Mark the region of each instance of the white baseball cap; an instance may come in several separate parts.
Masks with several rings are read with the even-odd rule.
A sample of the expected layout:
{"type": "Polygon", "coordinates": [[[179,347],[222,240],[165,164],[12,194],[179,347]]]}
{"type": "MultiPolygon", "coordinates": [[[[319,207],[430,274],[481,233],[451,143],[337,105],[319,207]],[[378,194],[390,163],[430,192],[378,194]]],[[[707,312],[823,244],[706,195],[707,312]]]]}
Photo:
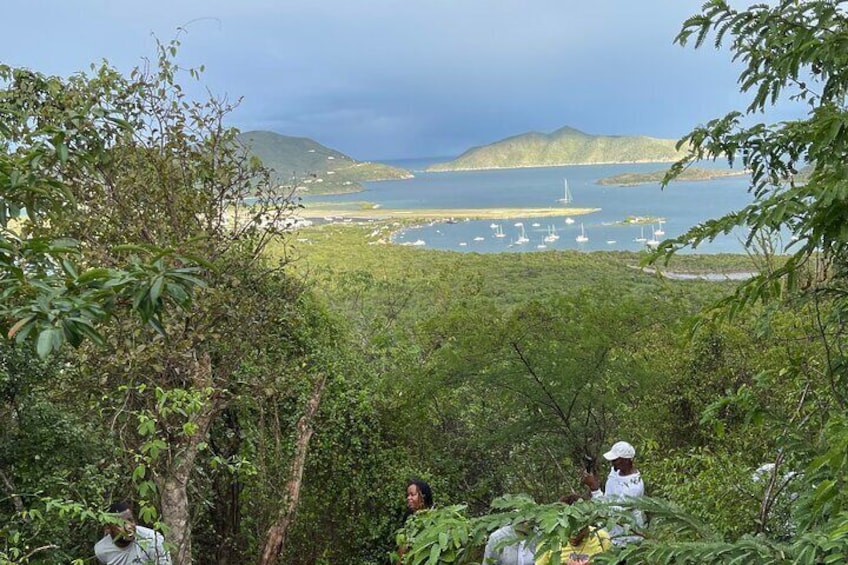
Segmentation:
{"type": "Polygon", "coordinates": [[[634,448],[630,443],[623,441],[619,441],[614,444],[609,451],[603,454],[603,457],[607,460],[612,461],[619,458],[629,459],[633,459],[636,453],[634,448]]]}

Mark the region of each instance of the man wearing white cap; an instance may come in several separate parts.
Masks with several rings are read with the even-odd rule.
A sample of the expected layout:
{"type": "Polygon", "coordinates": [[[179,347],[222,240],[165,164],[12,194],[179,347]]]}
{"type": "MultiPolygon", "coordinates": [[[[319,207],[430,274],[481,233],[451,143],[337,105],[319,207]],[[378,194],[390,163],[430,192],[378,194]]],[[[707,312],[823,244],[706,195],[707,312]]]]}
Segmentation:
{"type": "MultiPolygon", "coordinates": [[[[584,471],[582,482],[591,489],[592,499],[603,499],[609,501],[620,501],[627,498],[640,497],[644,495],[644,484],[640,473],[633,463],[636,454],[635,449],[629,442],[619,441],[614,444],[609,451],[603,454],[604,458],[612,463],[612,469],[606,481],[605,489],[601,491],[599,480],[594,474],[584,471]]],[[[637,536],[631,536],[623,535],[626,531],[623,526],[617,525],[609,531],[614,544],[623,545],[641,538],[637,536]]],[[[644,525],[644,521],[641,511],[634,510],[634,521],[640,527],[644,525]]]]}

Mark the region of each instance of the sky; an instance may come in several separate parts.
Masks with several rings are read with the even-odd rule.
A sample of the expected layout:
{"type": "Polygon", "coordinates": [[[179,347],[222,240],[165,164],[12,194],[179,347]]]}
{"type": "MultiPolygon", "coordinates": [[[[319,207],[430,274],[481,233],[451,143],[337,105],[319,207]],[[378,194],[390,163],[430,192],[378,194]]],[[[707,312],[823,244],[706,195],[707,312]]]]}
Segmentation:
{"type": "Polygon", "coordinates": [[[697,13],[703,0],[219,0],[3,0],[4,28],[0,38],[0,62],[62,76],[89,69],[89,64],[105,59],[125,73],[155,55],[155,37],[166,41],[180,35],[179,63],[187,67],[205,65],[202,83],[216,96],[242,100],[229,122],[244,131],[263,130],[310,138],[361,161],[456,156],[467,149],[530,131],[550,132],[567,125],[597,135],[642,135],[677,139],[697,125],[746,105],[736,83],[739,70],[727,50],[685,48],[672,43],[684,20],[697,13]]]}

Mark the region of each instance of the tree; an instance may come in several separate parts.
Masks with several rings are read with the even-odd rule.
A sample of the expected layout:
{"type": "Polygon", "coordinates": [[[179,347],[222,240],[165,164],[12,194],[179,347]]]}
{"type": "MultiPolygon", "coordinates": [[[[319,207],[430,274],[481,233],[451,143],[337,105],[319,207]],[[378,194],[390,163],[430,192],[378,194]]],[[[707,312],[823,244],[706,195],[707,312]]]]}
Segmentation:
{"type": "MultiPolygon", "coordinates": [[[[791,391],[794,414],[783,419],[779,446],[761,509],[766,512],[770,494],[780,485],[788,458],[807,462],[803,479],[793,486],[798,489],[793,524],[798,530],[791,543],[748,538],[726,544],[661,542],[633,548],[626,557],[676,563],[683,559],[735,559],[753,563],[843,561],[848,549],[839,539],[848,522],[845,498],[836,492],[847,467],[844,455],[848,446],[844,415],[848,377],[844,353],[846,338],[843,321],[848,307],[845,293],[848,271],[848,223],[848,171],[845,166],[848,149],[848,79],[845,40],[848,29],[846,1],[779,1],[775,5],[757,4],[738,11],[722,0],[706,2],[701,13],[687,20],[676,42],[702,47],[711,35],[717,48],[726,43],[744,67],[738,79],[742,91],[753,95],[745,112],[732,112],[695,129],[680,142],[690,153],[671,168],[666,183],[696,159],[726,159],[732,164],[738,161],[751,172],[753,203],[744,209],[697,226],[675,240],[664,242],[659,255],[668,258],[681,248],[696,245],[738,227],[750,228],[749,242],[783,236],[797,241],[783,264],[766,270],[740,286],[736,294],[722,303],[732,317],[759,300],[765,304],[761,327],[773,326],[775,307],[789,308],[814,331],[806,334],[807,348],[788,356],[775,384],[791,391]],[[799,104],[803,118],[774,124],[756,122],[757,115],[785,98],[799,104]],[[806,429],[818,416],[825,421],[820,428],[806,429]],[[810,356],[811,351],[819,351],[823,362],[810,356]],[[808,437],[805,445],[790,439],[808,437]]],[[[744,409],[745,400],[738,395],[718,402],[744,409]]]]}
{"type": "MultiPolygon", "coordinates": [[[[179,42],[160,45],[156,60],[123,76],[106,64],[66,80],[1,66],[0,129],[4,151],[0,152],[0,185],[4,202],[0,215],[0,284],[3,294],[1,318],[11,337],[34,341],[41,356],[58,351],[65,342],[81,347],[74,355],[69,390],[104,419],[100,424],[123,450],[118,453],[127,472],[122,497],[133,487],[140,498],[142,520],[163,519],[176,563],[191,563],[192,516],[190,484],[214,423],[240,393],[252,395],[269,386],[283,395],[295,395],[304,382],[313,390],[311,403],[292,407],[311,416],[320,404],[324,380],[333,376],[317,360],[326,341],[308,339],[296,326],[310,323],[300,317],[305,290],[282,272],[283,264],[264,255],[266,244],[287,231],[294,206],[285,187],[271,186],[269,172],[234,141],[237,131],[224,125],[233,104],[213,99],[201,103],[187,98],[178,81],[183,72],[174,61],[179,42]],[[138,314],[147,325],[140,326],[130,313],[138,314]]],[[[290,469],[294,493],[282,502],[293,511],[310,434],[306,425],[297,437],[301,454],[290,469]]]]}
{"type": "Polygon", "coordinates": [[[129,89],[110,69],[101,67],[98,78],[88,83],[79,76],[69,83],[26,70],[0,66],[0,180],[0,319],[8,335],[20,342],[31,337],[41,358],[60,348],[65,341],[77,346],[86,338],[103,343],[97,327],[119,304],[139,314],[144,322],[153,324],[165,301],[185,307],[190,301],[192,288],[200,281],[193,277],[195,269],[171,249],[149,247],[108,265],[86,263],[81,256],[80,241],[56,227],[69,217],[85,212],[73,189],[78,179],[95,177],[102,166],[112,160],[113,148],[122,140],[132,135],[132,125],[122,118],[120,108],[128,103],[118,93],[129,89]]]}
{"type": "MultiPolygon", "coordinates": [[[[848,109],[845,102],[848,91],[848,2],[841,0],[782,0],[735,9],[723,0],[712,0],[684,24],[676,42],[701,47],[712,38],[717,47],[727,44],[743,68],[738,81],[743,92],[753,95],[749,107],[697,127],[679,143],[689,154],[669,170],[666,183],[698,159],[723,159],[751,170],[753,203],[743,209],[692,228],[681,237],[664,242],[653,261],[669,259],[680,249],[692,247],[735,228],[750,229],[748,244],[780,237],[797,239],[784,261],[768,262],[761,274],[744,283],[713,312],[730,316],[731,323],[751,332],[749,348],[764,345],[771,349],[749,355],[739,367],[749,373],[744,384],[728,391],[711,391],[706,383],[689,398],[697,401],[701,392],[704,422],[734,426],[732,439],[724,443],[721,454],[684,452],[679,463],[700,472],[690,494],[695,502],[712,494],[711,485],[703,483],[714,467],[731,468],[739,481],[754,481],[740,464],[739,450],[753,447],[744,434],[760,434],[772,444],[773,466],[765,475],[762,499],[749,502],[756,517],[747,531],[733,530],[729,539],[667,501],[647,499],[634,503],[655,516],[643,542],[596,558],[599,563],[828,563],[848,560],[848,503],[843,486],[848,466],[848,421],[845,415],[848,385],[845,320],[848,309],[848,216],[848,109]],[[760,123],[760,113],[786,98],[798,104],[805,117],[775,124],[760,123]],[[774,528],[767,522],[768,515],[781,492],[792,494],[794,510],[786,523],[774,528]]],[[[464,547],[475,542],[459,520],[438,517],[409,534],[417,536],[409,554],[411,563],[435,562],[442,555],[461,563],[468,560],[464,547]]],[[[723,362],[724,341],[733,334],[705,316],[696,330],[696,346],[708,348],[705,352],[691,351],[692,361],[718,384],[733,365],[723,362]]],[[[527,507],[524,518],[541,523],[546,511],[527,507]]]]}

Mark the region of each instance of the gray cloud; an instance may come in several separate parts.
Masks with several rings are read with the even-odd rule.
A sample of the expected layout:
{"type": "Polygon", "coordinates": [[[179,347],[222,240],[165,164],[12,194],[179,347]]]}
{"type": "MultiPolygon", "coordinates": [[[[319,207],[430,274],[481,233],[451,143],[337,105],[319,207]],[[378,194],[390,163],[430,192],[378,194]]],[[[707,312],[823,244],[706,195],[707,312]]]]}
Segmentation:
{"type": "Polygon", "coordinates": [[[245,97],[232,119],[242,129],[260,128],[309,137],[360,159],[454,154],[469,147],[530,130],[550,131],[568,124],[591,133],[680,136],[692,126],[741,105],[728,54],[679,48],[671,43],[683,20],[697,11],[701,0],[653,0],[647,3],[606,0],[584,3],[557,0],[328,0],[294,1],[154,0],[142,4],[88,0],[74,2],[13,0],[3,9],[10,21],[30,22],[29,26],[10,26],[0,42],[3,61],[61,75],[86,68],[88,63],[106,57],[124,70],[154,52],[151,32],[166,40],[174,36],[177,27],[188,24],[180,57],[184,65],[207,65],[206,82],[214,93],[245,97]]]}

